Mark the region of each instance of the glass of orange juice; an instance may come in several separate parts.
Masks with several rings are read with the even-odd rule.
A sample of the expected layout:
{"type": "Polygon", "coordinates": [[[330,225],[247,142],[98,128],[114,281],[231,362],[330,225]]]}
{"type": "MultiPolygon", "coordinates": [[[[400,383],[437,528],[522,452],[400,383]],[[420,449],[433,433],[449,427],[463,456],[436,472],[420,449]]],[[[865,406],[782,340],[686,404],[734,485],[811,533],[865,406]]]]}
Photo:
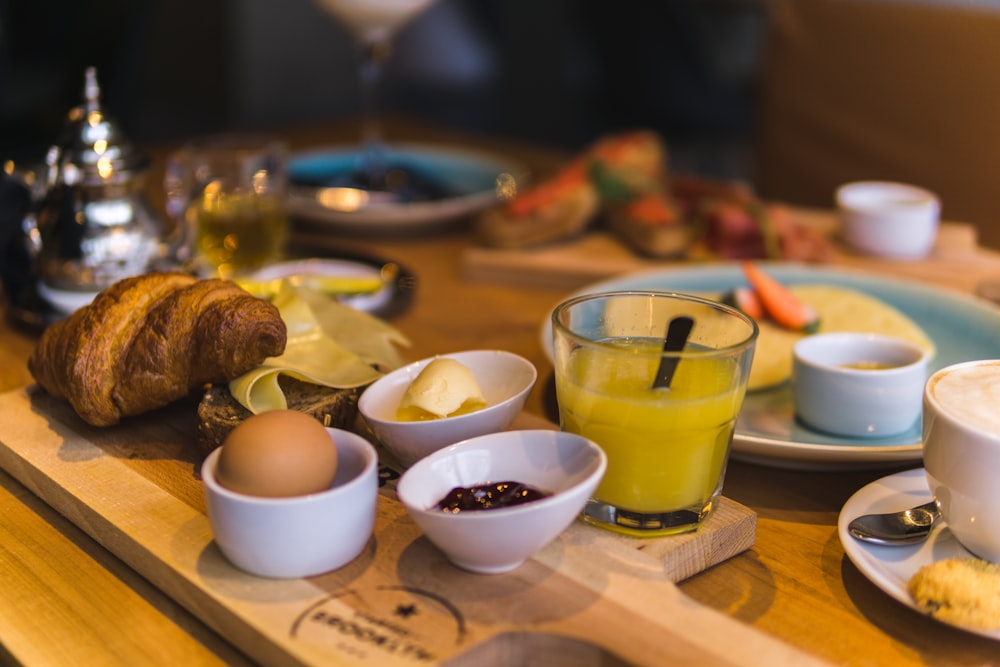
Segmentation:
{"type": "Polygon", "coordinates": [[[758,331],[755,321],[738,310],[707,299],[678,293],[630,291],[582,295],[561,303],[552,313],[555,377],[561,429],[595,440],[608,454],[608,471],[584,511],[584,521],[634,536],[656,536],[694,531],[715,509],[721,492],[737,417],[743,402],[758,331]],[[694,321],[690,334],[681,350],[664,351],[664,339],[670,321],[682,315],[694,321]],[[662,362],[675,368],[668,386],[653,386],[662,362]]]}

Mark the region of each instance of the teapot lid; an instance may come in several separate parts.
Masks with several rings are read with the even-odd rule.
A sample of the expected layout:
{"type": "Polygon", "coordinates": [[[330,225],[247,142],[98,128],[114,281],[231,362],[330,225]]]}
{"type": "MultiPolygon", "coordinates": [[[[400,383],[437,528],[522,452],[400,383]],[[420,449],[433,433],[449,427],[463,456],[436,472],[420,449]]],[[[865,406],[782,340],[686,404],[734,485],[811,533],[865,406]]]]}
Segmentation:
{"type": "Polygon", "coordinates": [[[137,171],[144,169],[147,162],[123,133],[115,121],[104,113],[100,101],[100,90],[97,80],[96,68],[88,67],[85,72],[83,103],[70,110],[67,120],[57,143],[50,147],[46,156],[48,185],[60,183],[68,185],[87,184],[100,184],[126,181],[134,177],[137,171]]]}

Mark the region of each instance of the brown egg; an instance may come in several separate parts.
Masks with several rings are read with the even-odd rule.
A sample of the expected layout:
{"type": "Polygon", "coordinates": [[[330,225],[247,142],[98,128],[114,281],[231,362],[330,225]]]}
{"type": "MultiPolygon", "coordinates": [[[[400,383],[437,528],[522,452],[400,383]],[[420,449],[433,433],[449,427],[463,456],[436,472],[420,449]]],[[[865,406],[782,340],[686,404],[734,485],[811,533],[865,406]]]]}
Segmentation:
{"type": "Polygon", "coordinates": [[[320,492],[331,487],[337,470],[337,451],[329,434],[316,418],[294,410],[274,410],[255,415],[237,426],[223,442],[215,473],[218,483],[225,488],[242,494],[265,497],[290,497],[320,492]]]}

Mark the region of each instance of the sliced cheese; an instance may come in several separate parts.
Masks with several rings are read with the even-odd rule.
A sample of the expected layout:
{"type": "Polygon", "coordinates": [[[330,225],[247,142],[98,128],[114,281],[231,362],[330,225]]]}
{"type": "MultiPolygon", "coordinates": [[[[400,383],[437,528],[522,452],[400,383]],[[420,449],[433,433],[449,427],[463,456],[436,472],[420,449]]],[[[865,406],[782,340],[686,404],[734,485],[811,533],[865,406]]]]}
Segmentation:
{"type": "Polygon", "coordinates": [[[351,388],[367,385],[380,377],[385,369],[397,368],[401,363],[393,344],[409,345],[409,341],[391,326],[367,314],[305,289],[286,285],[273,300],[286,324],[288,334],[286,348],[282,355],[267,359],[262,365],[229,382],[229,390],[236,400],[254,414],[269,410],[287,408],[287,402],[278,382],[279,376],[284,374],[303,381],[334,388],[351,388]]]}

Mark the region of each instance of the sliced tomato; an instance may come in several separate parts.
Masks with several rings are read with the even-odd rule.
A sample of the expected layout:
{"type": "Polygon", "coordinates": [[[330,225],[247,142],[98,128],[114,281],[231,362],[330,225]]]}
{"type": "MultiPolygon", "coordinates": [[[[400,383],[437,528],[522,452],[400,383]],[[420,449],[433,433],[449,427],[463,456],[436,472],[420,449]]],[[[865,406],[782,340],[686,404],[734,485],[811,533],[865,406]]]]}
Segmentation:
{"type": "Polygon", "coordinates": [[[586,171],[582,162],[573,162],[551,178],[527,189],[524,193],[517,196],[507,204],[507,211],[511,214],[517,216],[526,215],[545,205],[564,197],[579,187],[588,187],[586,171]]]}
{"type": "Polygon", "coordinates": [[[669,200],[658,193],[650,193],[640,196],[625,205],[625,213],[639,222],[653,226],[670,226],[680,223],[680,216],[669,200]]]}

